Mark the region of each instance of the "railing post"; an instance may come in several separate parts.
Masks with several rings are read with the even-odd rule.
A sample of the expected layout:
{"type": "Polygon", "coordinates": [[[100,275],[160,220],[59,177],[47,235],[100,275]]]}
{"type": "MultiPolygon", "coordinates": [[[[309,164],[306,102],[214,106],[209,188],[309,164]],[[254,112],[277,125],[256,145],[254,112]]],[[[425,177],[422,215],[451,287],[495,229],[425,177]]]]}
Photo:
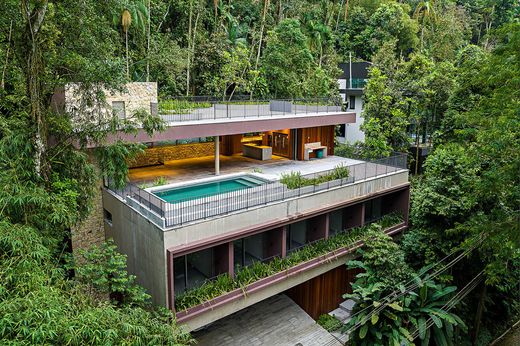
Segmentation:
{"type": "Polygon", "coordinates": [[[213,103],[213,107],[214,119],[216,119],[216,103],[213,103]]]}
{"type": "Polygon", "coordinates": [[[230,104],[226,103],[226,110],[227,118],[230,118],[229,109],[229,105],[230,104]]]}

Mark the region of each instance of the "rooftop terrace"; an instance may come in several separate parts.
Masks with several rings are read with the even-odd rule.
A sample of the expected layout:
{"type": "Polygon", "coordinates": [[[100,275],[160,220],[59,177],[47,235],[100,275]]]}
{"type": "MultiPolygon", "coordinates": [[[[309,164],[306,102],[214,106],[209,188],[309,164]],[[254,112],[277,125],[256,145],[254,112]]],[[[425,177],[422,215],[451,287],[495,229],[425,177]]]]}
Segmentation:
{"type": "Polygon", "coordinates": [[[274,129],[301,128],[342,124],[355,122],[355,113],[342,111],[341,105],[337,100],[321,99],[307,99],[303,100],[276,100],[264,101],[260,100],[234,101],[229,102],[219,101],[210,101],[182,102],[175,100],[170,104],[166,101],[160,104],[152,103],[151,107],[152,113],[158,114],[166,123],[166,129],[150,136],[142,129],[136,134],[127,134],[121,133],[108,137],[109,142],[120,139],[131,142],[151,142],[213,136],[231,135],[241,133],[269,131],[274,129]]]}

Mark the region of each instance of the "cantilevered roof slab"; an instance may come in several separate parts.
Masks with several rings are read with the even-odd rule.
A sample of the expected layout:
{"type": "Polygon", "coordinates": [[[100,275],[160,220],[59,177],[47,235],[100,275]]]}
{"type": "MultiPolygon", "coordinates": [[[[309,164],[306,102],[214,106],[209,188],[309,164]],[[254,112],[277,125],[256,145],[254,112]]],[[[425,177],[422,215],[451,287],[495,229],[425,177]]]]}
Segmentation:
{"type": "Polygon", "coordinates": [[[167,141],[201,137],[219,136],[255,132],[260,132],[281,129],[291,129],[354,123],[356,115],[352,112],[345,112],[339,111],[327,112],[300,113],[285,113],[265,115],[194,120],[189,120],[175,121],[175,119],[165,119],[167,123],[166,129],[162,132],[155,133],[150,137],[142,128],[135,134],[127,134],[121,133],[109,136],[106,140],[110,143],[120,140],[131,142],[139,142],[143,143],[150,142],[167,141]]]}

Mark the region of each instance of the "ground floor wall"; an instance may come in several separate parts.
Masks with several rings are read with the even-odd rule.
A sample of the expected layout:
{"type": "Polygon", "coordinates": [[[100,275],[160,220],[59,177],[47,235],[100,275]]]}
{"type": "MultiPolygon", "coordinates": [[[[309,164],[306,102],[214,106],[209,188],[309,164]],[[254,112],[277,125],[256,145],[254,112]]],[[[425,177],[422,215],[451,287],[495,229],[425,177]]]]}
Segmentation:
{"type": "Polygon", "coordinates": [[[158,227],[109,191],[103,190],[103,209],[104,217],[103,224],[105,228],[106,237],[114,240],[119,252],[127,255],[127,269],[129,273],[136,276],[137,283],[145,288],[148,294],[152,295],[152,301],[156,304],[166,306],[166,267],[163,243],[163,232],[158,227]]]}

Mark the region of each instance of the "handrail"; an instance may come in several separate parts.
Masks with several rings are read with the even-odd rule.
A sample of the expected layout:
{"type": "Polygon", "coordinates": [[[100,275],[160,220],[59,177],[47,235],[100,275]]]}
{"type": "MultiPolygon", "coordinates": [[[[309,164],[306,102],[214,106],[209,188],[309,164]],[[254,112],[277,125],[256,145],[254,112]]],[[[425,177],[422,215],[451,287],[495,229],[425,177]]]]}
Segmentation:
{"type": "Polygon", "coordinates": [[[265,100],[238,100],[224,101],[209,97],[184,97],[164,100],[157,104],[153,103],[151,108],[157,109],[160,117],[167,123],[178,122],[223,119],[237,119],[295,115],[300,114],[309,114],[338,112],[342,111],[342,104],[341,99],[336,97],[332,98],[277,99],[265,100]]]}

